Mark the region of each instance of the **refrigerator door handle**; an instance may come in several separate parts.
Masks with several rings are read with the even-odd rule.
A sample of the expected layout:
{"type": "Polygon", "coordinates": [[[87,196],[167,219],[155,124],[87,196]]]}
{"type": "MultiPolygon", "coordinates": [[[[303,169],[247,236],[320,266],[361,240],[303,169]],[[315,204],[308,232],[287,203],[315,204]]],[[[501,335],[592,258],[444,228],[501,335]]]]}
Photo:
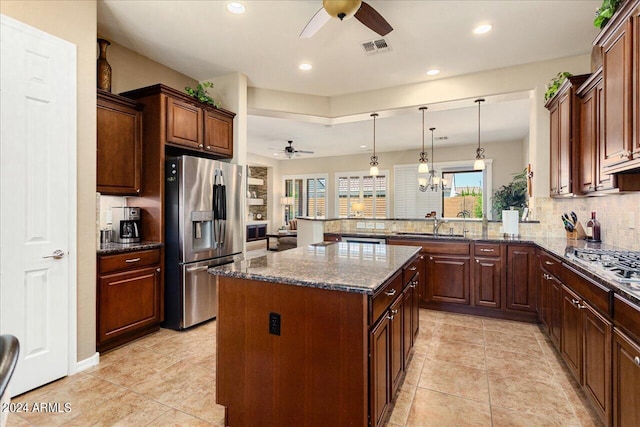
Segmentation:
{"type": "Polygon", "coordinates": [[[199,267],[191,267],[186,269],[186,271],[190,273],[193,272],[204,271],[208,270],[209,266],[201,266],[199,267]]]}

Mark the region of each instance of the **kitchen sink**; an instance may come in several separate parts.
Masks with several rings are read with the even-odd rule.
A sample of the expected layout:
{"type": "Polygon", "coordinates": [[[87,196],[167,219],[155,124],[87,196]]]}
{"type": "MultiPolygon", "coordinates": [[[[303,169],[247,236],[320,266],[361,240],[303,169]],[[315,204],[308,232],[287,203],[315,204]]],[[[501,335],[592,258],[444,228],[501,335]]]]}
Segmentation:
{"type": "Polygon", "coordinates": [[[454,238],[465,237],[461,234],[452,234],[446,233],[436,234],[429,232],[397,232],[394,234],[398,235],[412,237],[420,237],[443,238],[454,238]]]}

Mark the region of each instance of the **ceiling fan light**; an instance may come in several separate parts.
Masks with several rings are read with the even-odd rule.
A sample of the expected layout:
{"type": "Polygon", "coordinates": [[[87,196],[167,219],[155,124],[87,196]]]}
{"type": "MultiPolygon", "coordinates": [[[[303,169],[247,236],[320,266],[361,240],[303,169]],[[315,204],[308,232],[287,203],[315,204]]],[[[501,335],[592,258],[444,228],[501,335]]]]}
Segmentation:
{"type": "Polygon", "coordinates": [[[293,158],[295,154],[296,153],[292,152],[286,151],[288,152],[285,152],[286,157],[289,159],[293,158]]]}
{"type": "Polygon", "coordinates": [[[312,69],[312,65],[308,63],[303,63],[299,65],[299,69],[303,71],[308,71],[312,69]]]}
{"type": "Polygon", "coordinates": [[[480,25],[474,28],[473,33],[479,35],[488,33],[492,29],[492,25],[488,24],[483,24],[485,25],[480,25]]]}
{"type": "Polygon", "coordinates": [[[432,76],[438,75],[440,72],[440,70],[438,69],[431,69],[426,72],[427,75],[432,76]]]}
{"type": "Polygon", "coordinates": [[[369,175],[374,176],[380,175],[379,174],[379,170],[377,166],[371,166],[369,171],[369,175]]]}
{"type": "Polygon", "coordinates": [[[418,173],[425,173],[423,174],[429,173],[429,167],[427,163],[421,163],[419,164],[418,173]]]}
{"type": "Polygon", "coordinates": [[[323,6],[326,11],[331,17],[338,18],[341,20],[343,20],[352,16],[357,12],[361,5],[361,0],[323,0],[323,6]]]}
{"type": "Polygon", "coordinates": [[[474,163],[474,170],[484,170],[485,168],[485,163],[483,159],[476,159],[474,163]]]}

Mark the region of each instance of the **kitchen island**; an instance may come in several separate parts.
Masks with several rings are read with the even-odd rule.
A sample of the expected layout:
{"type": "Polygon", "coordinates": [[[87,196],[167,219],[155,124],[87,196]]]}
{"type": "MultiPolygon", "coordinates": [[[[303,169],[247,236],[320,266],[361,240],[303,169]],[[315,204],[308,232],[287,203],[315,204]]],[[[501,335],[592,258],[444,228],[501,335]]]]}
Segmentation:
{"type": "Polygon", "coordinates": [[[337,243],[321,243],[246,260],[210,269],[211,273],[219,276],[218,292],[219,306],[217,325],[217,402],[226,407],[226,425],[380,425],[384,422],[389,405],[400,384],[418,328],[418,305],[417,284],[419,247],[337,243]]]}

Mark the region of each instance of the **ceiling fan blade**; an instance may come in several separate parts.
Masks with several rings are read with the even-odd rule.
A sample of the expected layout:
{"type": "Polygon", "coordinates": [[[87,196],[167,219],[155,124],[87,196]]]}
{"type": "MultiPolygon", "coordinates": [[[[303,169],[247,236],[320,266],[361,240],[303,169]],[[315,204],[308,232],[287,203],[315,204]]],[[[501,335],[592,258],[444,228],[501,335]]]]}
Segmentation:
{"type": "Polygon", "coordinates": [[[314,152],[313,151],[301,150],[295,150],[296,153],[310,154],[314,154],[314,152]]]}
{"type": "Polygon", "coordinates": [[[299,38],[310,38],[321,28],[330,20],[330,16],[323,7],[311,18],[311,19],[307,24],[300,34],[299,38]]]}
{"type": "Polygon", "coordinates": [[[380,35],[380,36],[384,36],[392,31],[393,27],[372,7],[370,5],[363,1],[355,16],[356,20],[357,19],[363,24],[380,35]]]}

